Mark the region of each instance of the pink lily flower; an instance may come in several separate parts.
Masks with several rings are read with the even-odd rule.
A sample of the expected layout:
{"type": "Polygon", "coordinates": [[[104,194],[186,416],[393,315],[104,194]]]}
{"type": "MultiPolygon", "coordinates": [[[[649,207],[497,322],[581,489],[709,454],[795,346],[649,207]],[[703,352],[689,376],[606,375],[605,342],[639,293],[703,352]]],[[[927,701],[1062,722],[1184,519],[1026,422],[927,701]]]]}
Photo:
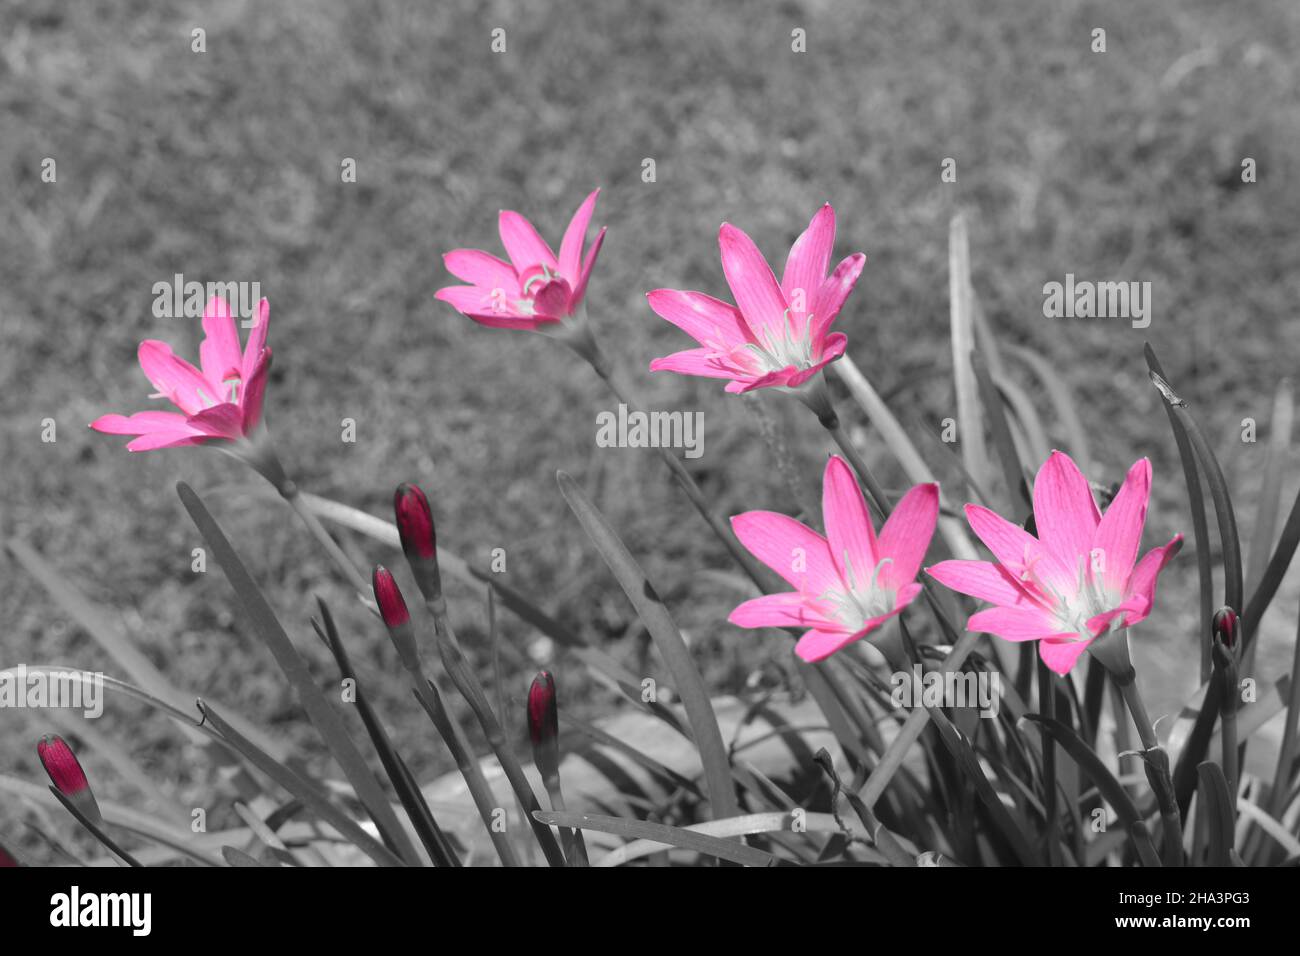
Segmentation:
{"type": "Polygon", "coordinates": [[[499,232],[509,263],[481,250],[457,249],[443,255],[447,271],[470,285],[443,287],[434,296],[478,323],[492,327],[538,331],[574,315],[580,309],[606,230],[602,227],[584,256],[585,237],[599,193],[598,189],[588,195],[573,216],[563,236],[558,257],[525,217],[508,209],[499,213],[499,232]]]}
{"type": "Polygon", "coordinates": [[[1151,465],[1145,457],[1134,464],[1104,515],[1100,514],[1087,480],[1068,456],[1055,450],[1039,471],[1034,484],[1033,509],[1038,538],[981,505],[967,504],[966,515],[973,531],[995,556],[996,562],[948,560],[926,569],[932,577],[954,590],[992,603],[996,606],[973,614],[966,625],[969,630],[994,634],[1009,641],[1037,640],[1042,661],[1056,674],[1067,674],[1092,642],[1113,630],[1128,627],[1146,618],[1152,609],[1158,575],[1182,544],[1181,534],[1137,560],[1150,495],[1151,465]]]}
{"type": "Polygon", "coordinates": [[[726,392],[741,393],[764,387],[797,388],[845,352],[847,336],[829,330],[858,279],[866,259],[861,253],[850,254],[827,276],[835,235],[835,212],[828,203],[818,211],[790,249],[780,284],[765,258],[747,234],[726,222],[720,228],[719,243],[724,274],[736,302],[735,306],[699,292],[660,289],[648,293],[648,304],[657,314],[696,339],[700,346],[651,361],[650,370],[727,379],[726,392]]]}
{"type": "Polygon", "coordinates": [[[767,595],[744,602],[731,613],[728,621],[741,627],[810,628],[796,643],[796,654],[807,662],[820,661],[862,638],[902,611],[922,589],[916,577],[935,530],[938,513],[938,486],[932,483],[915,486],[904,495],[885,522],[877,538],[860,486],[844,459],[832,455],[824,471],[823,510],[826,538],[789,516],[767,511],[748,512],[732,518],[732,526],[742,545],[794,587],[795,591],[767,595]]]}
{"type": "Polygon", "coordinates": [[[89,426],[102,433],[137,436],[126,446],[132,452],[201,444],[216,440],[238,442],[253,435],[261,422],[264,395],[272,353],[266,344],[269,315],[268,300],[262,299],[247,343],[242,351],[234,317],[226,300],[216,296],[207,303],[203,318],[204,339],[200,346],[200,369],[175,355],[166,343],[149,339],[139,345],[138,356],[142,370],[157,391],[152,397],[168,399],[179,411],[146,411],[127,416],[112,413],[99,418],[89,426]]]}

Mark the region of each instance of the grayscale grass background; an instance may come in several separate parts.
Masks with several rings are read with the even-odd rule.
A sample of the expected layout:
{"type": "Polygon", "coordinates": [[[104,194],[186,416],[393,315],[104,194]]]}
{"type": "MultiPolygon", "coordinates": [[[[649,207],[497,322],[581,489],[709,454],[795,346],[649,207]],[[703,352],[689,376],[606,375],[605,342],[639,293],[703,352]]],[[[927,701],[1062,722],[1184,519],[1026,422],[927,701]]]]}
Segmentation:
{"type": "MultiPolygon", "coordinates": [[[[748,402],[722,395],[720,384],[646,372],[650,359],[689,343],[645,306],[643,292],[663,285],[725,294],[715,242],[719,222],[736,222],[776,261],[823,200],[839,212],[838,255],[864,250],[869,264],[840,321],[852,355],[901,418],[933,428],[953,411],[948,336],[947,225],[955,211],[968,214],[975,288],[1001,337],[1043,352],[1069,381],[1107,484],[1142,454],[1153,458],[1157,485],[1147,545],[1191,528],[1174,446],[1140,354],[1148,337],[1208,432],[1229,476],[1248,541],[1264,445],[1239,442],[1240,420],[1253,416],[1266,436],[1275,382],[1294,373],[1298,354],[1300,8],[1287,0],[1092,2],[512,3],[287,0],[273,4],[58,3],[0,2],[0,389],[3,482],[0,535],[21,537],[124,622],[137,645],[180,686],[227,703],[321,758],[321,750],[267,653],[255,643],[220,572],[190,573],[190,549],[200,543],[173,490],[183,478],[205,495],[299,644],[332,674],[306,622],[315,592],[331,601],[357,656],[395,675],[377,702],[421,780],[446,768],[383,638],[285,508],[225,457],[199,449],[132,455],[85,425],[102,412],[143,410],[149,389],[134,359],[141,338],[160,337],[192,357],[201,335],[196,320],[152,318],[151,286],[162,279],[257,280],[270,300],[275,367],[266,412],[285,459],[303,487],[385,516],[396,483],[415,479],[431,493],[443,543],[479,566],[504,546],[512,585],[537,597],[567,624],[638,667],[647,650],[631,610],[559,497],[553,475],[562,467],[585,483],[650,571],[719,693],[789,670],[786,643],[724,624],[733,597],[701,573],[727,558],[646,451],[595,448],[595,413],[616,406],[591,372],[551,341],[477,327],[432,299],[447,278],[439,254],[458,245],[497,249],[496,210],[518,208],[554,241],[589,188],[604,187],[595,222],[611,227],[588,297],[597,333],[655,406],[705,412],[705,456],[689,465],[721,511],[800,507],[788,483],[768,466],[757,414],[766,414],[800,461],[799,495],[813,503],[827,444],[807,413],[776,395],[748,402]],[[1117,320],[1045,320],[1041,286],[1070,272],[1081,278],[1152,281],[1155,317],[1145,333],[1117,320]],[[507,29],[508,52],[489,53],[491,28],[507,29]],[[1259,182],[1239,183],[1244,156],[1258,160],[1259,182]],[[358,183],[339,183],[342,158],[357,159],[358,183]],[[189,52],[192,28],[207,29],[207,54],[189,52]],[[943,158],[957,159],[958,183],[939,183],[943,158]],[[1107,29],[1108,52],[1090,53],[1090,30],[1107,29]],[[45,156],[57,159],[58,184],[39,182],[45,156]],[[357,444],[340,442],[342,418],[358,421],[357,444]],[[807,30],[808,53],[790,52],[792,28],[807,30]],[[40,442],[43,418],[57,420],[58,442],[40,442]],[[657,183],[640,181],[643,158],[656,159],[657,183]]],[[[0,557],[0,666],[51,661],[113,671],[98,648],[9,557],[0,557]]],[[[1195,562],[1190,545],[1162,579],[1157,611],[1138,634],[1138,657],[1154,714],[1167,713],[1195,684],[1195,562]]],[[[212,776],[163,720],[113,706],[100,725],[191,806],[208,805],[212,776]]],[[[0,770],[43,780],[33,743],[47,728],[32,714],[0,711],[0,770]]],[[[505,677],[516,729],[537,639],[503,612],[505,677]]],[[[1285,668],[1297,603],[1288,585],[1262,629],[1261,679],[1285,668]]],[[[614,704],[559,665],[564,702],[598,715],[614,704]]],[[[97,792],[130,800],[132,792],[91,749],[82,755],[97,792]]],[[[469,644],[483,645],[483,610],[453,592],[453,611],[469,644]]],[[[345,547],[366,565],[395,555],[345,535],[345,547]]],[[[17,812],[0,805],[0,830],[14,827],[17,812]]]]}

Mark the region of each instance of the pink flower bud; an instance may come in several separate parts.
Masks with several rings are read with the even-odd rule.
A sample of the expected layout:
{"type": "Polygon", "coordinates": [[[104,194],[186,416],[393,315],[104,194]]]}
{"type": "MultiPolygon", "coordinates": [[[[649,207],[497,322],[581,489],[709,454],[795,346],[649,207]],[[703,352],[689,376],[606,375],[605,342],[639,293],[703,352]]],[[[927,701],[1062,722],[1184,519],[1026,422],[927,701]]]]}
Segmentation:
{"type": "Polygon", "coordinates": [[[1240,625],[1239,615],[1231,607],[1223,606],[1215,614],[1213,620],[1213,631],[1216,638],[1226,647],[1230,649],[1234,648],[1239,635],[1240,625]]]}
{"type": "Polygon", "coordinates": [[[97,824],[102,821],[102,815],[91,790],[85,773],[68,744],[58,735],[42,737],[37,746],[38,755],[55,788],[75,805],[88,819],[97,824]]]}
{"type": "Polygon", "coordinates": [[[536,676],[530,688],[527,707],[529,730],[536,765],[544,780],[553,780],[559,775],[558,719],[555,684],[550,672],[542,671],[536,676]]]}
{"type": "Polygon", "coordinates": [[[436,530],[431,510],[426,496],[418,486],[404,483],[397,488],[394,498],[395,517],[403,549],[419,589],[425,600],[438,600],[441,596],[441,585],[436,546],[436,530]]]}
{"type": "Polygon", "coordinates": [[[410,617],[405,601],[391,572],[382,566],[378,566],[374,569],[372,581],[375,597],[385,624],[391,629],[403,626],[409,623],[410,617]]]}

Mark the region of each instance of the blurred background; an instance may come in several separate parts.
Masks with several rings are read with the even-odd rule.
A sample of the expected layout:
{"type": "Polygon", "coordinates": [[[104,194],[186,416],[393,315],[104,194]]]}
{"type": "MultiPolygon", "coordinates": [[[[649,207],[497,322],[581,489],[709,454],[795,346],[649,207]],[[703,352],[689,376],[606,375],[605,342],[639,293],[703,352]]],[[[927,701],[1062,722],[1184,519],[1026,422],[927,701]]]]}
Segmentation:
{"type": "MultiPolygon", "coordinates": [[[[715,236],[724,219],[746,229],[776,264],[823,201],[839,213],[836,258],[862,250],[869,264],[839,320],[854,359],[906,425],[935,432],[955,412],[948,333],[948,221],[967,215],[975,291],[998,336],[1048,357],[1075,397],[1103,485],[1147,454],[1157,474],[1146,548],[1191,527],[1175,447],[1141,355],[1149,339],[1224,463],[1248,545],[1276,387],[1297,363],[1300,6],[1286,1],[1042,2],[549,3],[298,0],[214,4],[0,2],[0,463],[0,537],[25,541],[123,626],[135,645],[178,686],[236,709],[321,765],[322,748],[218,571],[190,572],[197,536],[173,489],[179,479],[198,488],[261,582],[285,625],[327,683],[333,670],[307,624],[317,593],[331,602],[356,657],[394,678],[370,691],[420,780],[450,767],[409,695],[386,640],[288,510],[250,472],[207,448],[135,454],[85,426],[100,414],[149,408],[137,343],[159,337],[193,360],[202,334],[197,319],[154,319],[152,286],[179,273],[197,281],[256,280],[270,301],[275,366],[266,411],[285,462],[304,488],[387,518],[396,484],[418,480],[432,497],[442,544],[481,569],[504,547],[508,582],[641,674],[657,667],[631,609],[556,491],[557,468],[581,480],[650,572],[718,692],[781,682],[791,665],[786,641],[724,623],[735,596],[703,573],[729,561],[647,450],[596,448],[595,415],[617,405],[588,367],[543,337],[480,328],[432,298],[447,277],[440,254],[461,245],[499,252],[496,211],[517,208],[554,244],[587,191],[603,187],[593,224],[610,228],[587,298],[597,334],[653,406],[704,412],[704,456],[687,464],[721,512],[815,505],[827,442],[806,410],[782,396],[726,397],[717,382],[648,373],[650,359],[692,344],[645,306],[644,291],[665,285],[725,295],[715,236]],[[1044,319],[1042,286],[1071,272],[1082,279],[1152,282],[1152,326],[1137,331],[1122,319],[1044,319]],[[774,472],[763,433],[791,448],[799,473],[774,472]],[[1259,444],[1240,441],[1245,417],[1259,422],[1259,444]],[[1240,181],[1245,157],[1257,161],[1258,182],[1240,181]],[[356,159],[356,183],[340,182],[343,159],[356,159]],[[57,182],[41,182],[44,158],[57,161],[57,182]],[[341,441],[342,419],[356,420],[356,443],[341,441]],[[956,183],[939,181],[947,157],[956,159],[956,183]],[[1096,27],[1106,29],[1106,53],[1091,51],[1096,27]],[[505,30],[506,52],[491,52],[493,29],[505,30]],[[42,442],[44,419],[55,420],[58,441],[42,442]],[[191,51],[194,29],[205,30],[206,53],[191,51]],[[792,52],[794,29],[806,31],[806,52],[792,52]]],[[[0,557],[0,664],[63,663],[115,673],[105,654],[8,555],[0,557]]],[[[1135,644],[1153,715],[1171,713],[1196,685],[1195,557],[1189,540],[1135,644]]],[[[190,806],[212,803],[212,769],[163,718],[111,702],[98,729],[190,806]]],[[[534,633],[502,611],[503,687],[515,733],[532,671],[555,664],[564,704],[598,716],[616,705],[534,633]]],[[[0,772],[44,782],[33,744],[50,727],[38,713],[0,711],[0,772]]],[[[1261,630],[1260,681],[1289,668],[1297,589],[1288,582],[1261,630]]],[[[135,792],[91,746],[81,752],[99,795],[130,801],[135,792]]],[[[452,589],[453,613],[467,644],[482,649],[485,613],[476,598],[452,589]]],[[[888,487],[904,483],[869,428],[840,402],[888,487]]],[[[0,800],[0,832],[38,855],[18,804],[0,800]]],[[[363,567],[396,557],[371,541],[341,533],[344,546],[363,567]]],[[[942,479],[956,477],[938,445],[916,437],[942,479]]]]}

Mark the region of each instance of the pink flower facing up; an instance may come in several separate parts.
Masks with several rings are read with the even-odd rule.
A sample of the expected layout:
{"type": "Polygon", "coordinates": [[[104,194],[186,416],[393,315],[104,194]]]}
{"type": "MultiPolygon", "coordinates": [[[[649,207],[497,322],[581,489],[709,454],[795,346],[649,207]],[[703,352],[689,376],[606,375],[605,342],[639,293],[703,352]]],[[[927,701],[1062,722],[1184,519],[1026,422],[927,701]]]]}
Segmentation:
{"type": "Polygon", "coordinates": [[[819,661],[860,639],[903,610],[922,589],[915,579],[934,532],[938,513],[938,485],[925,483],[911,488],[893,510],[877,537],[862,493],[848,465],[839,456],[831,456],[824,473],[823,510],[826,538],[789,516],[765,511],[749,512],[732,518],[733,529],[744,546],[797,590],[747,600],[733,611],[728,620],[741,627],[810,628],[796,644],[796,653],[807,662],[819,661]]]}
{"type": "Polygon", "coordinates": [[[649,305],[656,313],[694,338],[701,346],[653,360],[650,370],[727,379],[726,392],[739,393],[765,387],[797,388],[845,352],[847,336],[829,330],[862,271],[866,258],[859,253],[848,256],[827,276],[835,235],[835,212],[828,203],[819,210],[791,248],[780,284],[760,251],[746,233],[724,222],[718,236],[723,269],[736,306],[698,292],[661,289],[648,293],[649,305]]]}
{"type": "Polygon", "coordinates": [[[126,446],[131,451],[143,451],[221,441],[243,444],[261,424],[264,393],[271,361],[271,350],[266,344],[270,307],[265,299],[260,301],[253,328],[242,351],[235,320],[227,301],[217,296],[208,301],[203,318],[204,338],[200,346],[200,369],[175,355],[166,343],[152,339],[142,342],[137,353],[141,368],[157,392],[151,397],[168,399],[179,411],[146,411],[127,416],[108,413],[90,424],[93,429],[105,433],[137,436],[126,446]]]}
{"type": "Polygon", "coordinates": [[[527,219],[515,211],[502,211],[499,215],[499,232],[509,263],[481,250],[456,249],[443,256],[448,271],[469,285],[444,287],[435,296],[471,319],[491,327],[544,332],[578,313],[606,231],[602,227],[584,256],[585,237],[600,190],[596,190],[587,196],[572,218],[562,238],[558,257],[527,219]]]}
{"type": "Polygon", "coordinates": [[[1033,509],[1038,538],[981,505],[967,504],[966,515],[973,531],[995,556],[996,562],[948,560],[927,569],[929,574],[949,588],[995,604],[969,618],[968,630],[993,634],[1011,641],[1038,640],[1041,659],[1056,674],[1067,674],[1090,643],[1110,632],[1146,619],[1152,608],[1158,574],[1181,545],[1181,534],[1137,560],[1150,495],[1151,465],[1145,457],[1134,464],[1104,516],[1100,514],[1087,481],[1070,457],[1055,450],[1039,471],[1034,484],[1033,509]]]}
{"type": "Polygon", "coordinates": [[[61,737],[48,735],[42,737],[37,745],[38,757],[57,791],[71,802],[87,819],[96,824],[102,822],[102,816],[86,776],[73,751],[61,737]]]}

